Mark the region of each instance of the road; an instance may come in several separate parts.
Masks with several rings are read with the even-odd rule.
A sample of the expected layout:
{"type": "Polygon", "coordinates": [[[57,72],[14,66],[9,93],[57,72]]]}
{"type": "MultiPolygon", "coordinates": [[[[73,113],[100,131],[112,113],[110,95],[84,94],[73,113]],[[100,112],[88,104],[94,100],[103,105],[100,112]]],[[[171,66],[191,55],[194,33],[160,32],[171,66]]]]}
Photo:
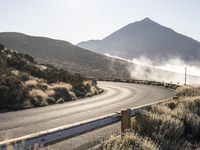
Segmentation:
{"type": "Polygon", "coordinates": [[[175,94],[173,91],[158,87],[145,85],[127,83],[105,82],[98,82],[98,86],[106,90],[104,93],[92,97],[79,100],[62,104],[58,104],[45,107],[36,108],[17,111],[12,112],[0,113],[0,141],[13,138],[22,136],[56,127],[85,120],[115,112],[120,110],[126,108],[134,107],[158,101],[167,98],[171,97],[175,94]]]}

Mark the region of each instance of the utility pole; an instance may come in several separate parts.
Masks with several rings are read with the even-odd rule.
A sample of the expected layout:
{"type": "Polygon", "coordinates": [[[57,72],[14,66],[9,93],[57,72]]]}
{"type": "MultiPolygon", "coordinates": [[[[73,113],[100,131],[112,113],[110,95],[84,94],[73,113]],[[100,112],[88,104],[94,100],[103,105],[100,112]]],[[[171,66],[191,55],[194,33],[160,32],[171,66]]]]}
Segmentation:
{"type": "Polygon", "coordinates": [[[185,84],[184,85],[188,84],[187,83],[187,66],[185,66],[185,84]]]}

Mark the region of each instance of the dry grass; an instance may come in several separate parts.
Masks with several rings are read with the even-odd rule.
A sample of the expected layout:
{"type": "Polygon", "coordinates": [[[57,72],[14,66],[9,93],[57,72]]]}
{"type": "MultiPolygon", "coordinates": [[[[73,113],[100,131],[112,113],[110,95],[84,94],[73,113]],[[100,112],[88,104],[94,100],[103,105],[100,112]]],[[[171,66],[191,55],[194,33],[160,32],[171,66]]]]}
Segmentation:
{"type": "Polygon", "coordinates": [[[52,97],[56,100],[60,99],[60,98],[64,99],[65,102],[73,100],[76,100],[77,99],[75,95],[72,91],[73,90],[73,86],[71,84],[67,83],[64,83],[60,82],[62,83],[53,84],[53,85],[48,87],[47,91],[47,95],[50,97],[52,97]]]}
{"type": "Polygon", "coordinates": [[[193,113],[196,114],[200,115],[200,96],[197,96],[193,97],[186,97],[181,100],[179,105],[183,107],[184,107],[185,110],[188,110],[193,113]]]}
{"type": "MultiPolygon", "coordinates": [[[[200,148],[200,87],[181,87],[176,90],[178,98],[177,99],[173,99],[169,101],[162,104],[158,104],[153,106],[147,111],[138,113],[132,120],[132,127],[136,133],[136,136],[140,135],[140,136],[149,138],[157,143],[156,147],[158,147],[165,150],[194,149],[200,148]]],[[[102,148],[105,149],[135,149],[135,145],[131,144],[132,140],[135,142],[139,140],[135,138],[126,138],[128,142],[126,142],[122,139],[115,137],[105,142],[104,141],[102,148]]],[[[128,136],[135,136],[135,133],[127,133],[128,136]]],[[[144,142],[140,143],[144,146],[149,145],[144,142]]]]}
{"type": "Polygon", "coordinates": [[[143,114],[139,114],[136,116],[137,126],[138,126],[136,130],[137,131],[142,134],[144,134],[152,138],[157,141],[158,140],[160,140],[162,142],[166,140],[167,139],[172,139],[175,141],[179,139],[183,136],[184,130],[183,126],[183,122],[177,119],[165,114],[161,114],[150,112],[148,112],[143,114]]]}
{"type": "Polygon", "coordinates": [[[29,91],[30,103],[34,106],[38,107],[43,106],[47,106],[48,104],[47,100],[48,96],[48,95],[41,90],[37,89],[31,89],[33,90],[29,91]]]}
{"type": "Polygon", "coordinates": [[[42,71],[47,69],[47,67],[43,65],[35,65],[36,67],[42,71]]]}
{"type": "Polygon", "coordinates": [[[154,142],[149,139],[145,138],[143,138],[140,136],[134,133],[128,133],[122,139],[118,136],[113,137],[112,135],[111,138],[102,145],[96,149],[105,150],[159,150],[159,149],[158,145],[154,143],[154,142]]]}
{"type": "Polygon", "coordinates": [[[83,83],[84,86],[91,86],[92,85],[92,81],[90,80],[84,80],[83,83]]]}
{"type": "Polygon", "coordinates": [[[38,89],[34,89],[30,91],[29,94],[30,97],[41,97],[45,99],[47,99],[48,95],[41,90],[38,89]]]}
{"type": "Polygon", "coordinates": [[[55,90],[60,89],[65,89],[69,91],[73,88],[71,84],[67,83],[63,83],[62,82],[55,84],[48,88],[51,89],[55,90]]]}
{"type": "Polygon", "coordinates": [[[176,89],[177,96],[200,96],[200,87],[196,87],[184,86],[185,87],[180,87],[176,89]]]}
{"type": "Polygon", "coordinates": [[[47,93],[48,97],[53,97],[55,95],[55,91],[53,89],[49,89],[48,91],[47,89],[46,95],[47,93]]]}
{"type": "Polygon", "coordinates": [[[37,81],[33,79],[34,80],[31,80],[25,81],[25,88],[32,89],[32,88],[36,88],[38,84],[38,82],[37,81]]]}

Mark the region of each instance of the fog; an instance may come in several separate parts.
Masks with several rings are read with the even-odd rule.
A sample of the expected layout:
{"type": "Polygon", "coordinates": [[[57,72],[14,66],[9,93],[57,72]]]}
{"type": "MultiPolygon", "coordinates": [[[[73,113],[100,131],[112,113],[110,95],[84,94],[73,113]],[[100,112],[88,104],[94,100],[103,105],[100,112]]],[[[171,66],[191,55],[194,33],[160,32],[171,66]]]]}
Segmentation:
{"type": "Polygon", "coordinates": [[[198,66],[196,66],[186,65],[186,63],[180,59],[178,58],[174,58],[167,61],[166,61],[163,66],[163,62],[162,65],[153,63],[150,59],[146,58],[147,57],[134,58],[131,60],[122,58],[117,56],[113,56],[108,54],[105,54],[106,56],[115,58],[123,60],[133,64],[136,64],[134,65],[129,65],[127,68],[130,73],[131,77],[136,79],[147,80],[152,80],[168,82],[183,84],[185,83],[185,67],[187,66],[187,84],[192,85],[199,85],[200,83],[200,70],[198,66]]]}

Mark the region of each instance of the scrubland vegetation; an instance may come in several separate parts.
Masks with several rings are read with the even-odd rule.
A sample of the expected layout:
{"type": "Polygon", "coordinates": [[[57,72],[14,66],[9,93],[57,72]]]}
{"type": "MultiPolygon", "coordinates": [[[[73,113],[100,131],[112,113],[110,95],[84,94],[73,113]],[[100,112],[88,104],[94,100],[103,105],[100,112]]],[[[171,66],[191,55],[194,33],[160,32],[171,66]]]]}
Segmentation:
{"type": "Polygon", "coordinates": [[[56,68],[51,65],[42,64],[38,64],[31,56],[19,53],[13,50],[5,49],[3,45],[0,45],[0,110],[15,109],[19,109],[35,107],[50,105],[51,104],[62,103],[86,97],[95,95],[103,91],[97,87],[97,83],[93,80],[90,80],[84,77],[79,74],[72,74],[65,70],[56,68]]]}
{"type": "Polygon", "coordinates": [[[183,150],[187,149],[187,150],[200,148],[200,88],[190,87],[180,87],[176,89],[177,97],[170,100],[164,103],[154,105],[148,108],[147,111],[136,114],[136,116],[132,118],[132,131],[124,134],[126,135],[122,138],[119,136],[113,136],[108,140],[103,142],[97,149],[111,150],[115,149],[116,150],[126,150],[124,149],[132,150],[130,149],[139,150],[155,150],[159,149],[164,150],[183,150]]]}
{"type": "Polygon", "coordinates": [[[104,80],[100,79],[97,80],[100,80],[105,81],[120,82],[129,83],[140,84],[149,85],[162,87],[175,90],[179,87],[180,87],[180,85],[172,83],[161,82],[157,81],[144,80],[130,79],[120,79],[114,78],[116,79],[106,78],[108,79],[102,79],[104,80]]]}

